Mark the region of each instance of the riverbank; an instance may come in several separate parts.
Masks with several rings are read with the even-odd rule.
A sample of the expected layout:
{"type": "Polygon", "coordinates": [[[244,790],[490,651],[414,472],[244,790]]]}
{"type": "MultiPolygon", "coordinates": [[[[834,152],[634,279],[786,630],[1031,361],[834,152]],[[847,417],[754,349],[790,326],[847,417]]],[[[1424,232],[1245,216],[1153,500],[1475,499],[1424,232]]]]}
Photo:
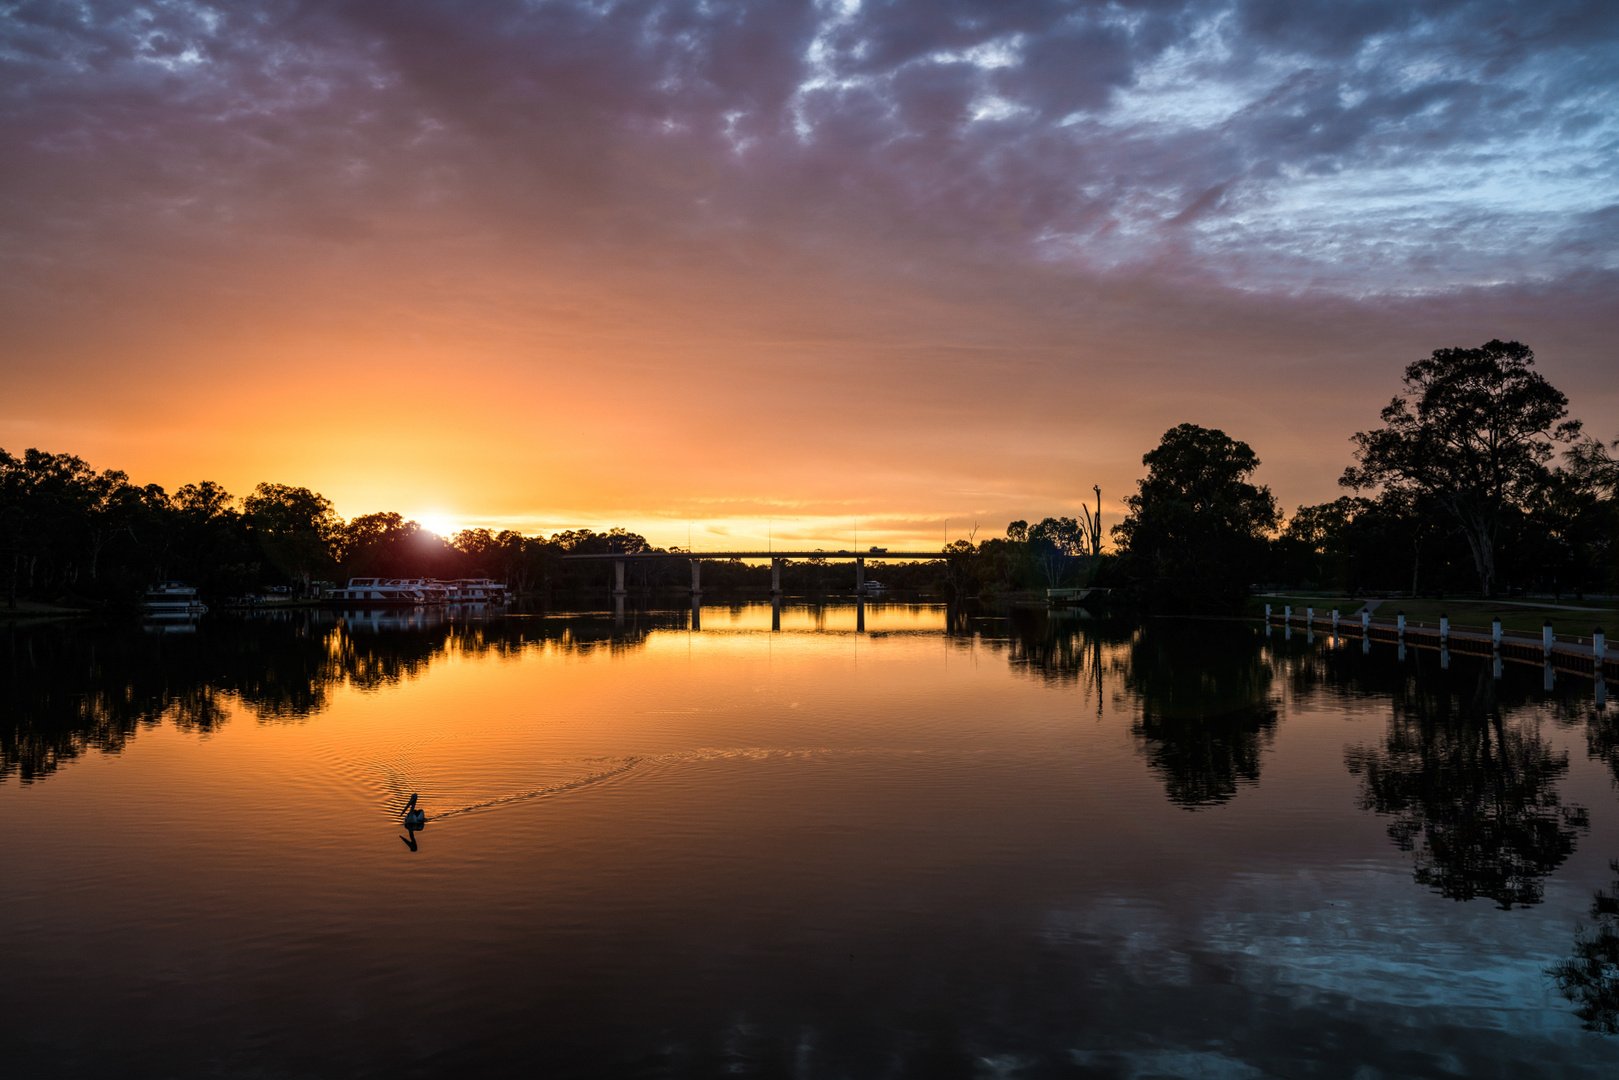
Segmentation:
{"type": "Polygon", "coordinates": [[[28,619],[74,617],[91,614],[91,609],[23,600],[18,600],[15,608],[0,604],[0,619],[28,619]]]}
{"type": "Polygon", "coordinates": [[[1402,611],[1411,625],[1436,624],[1446,615],[1454,628],[1489,632],[1493,619],[1499,617],[1505,630],[1538,634],[1548,620],[1558,635],[1589,635],[1595,626],[1619,630],[1619,609],[1607,603],[1581,603],[1530,599],[1495,600],[1377,599],[1287,593],[1250,596],[1245,613],[1261,617],[1268,602],[1278,614],[1285,604],[1300,610],[1313,606],[1319,615],[1328,615],[1335,606],[1346,619],[1368,602],[1375,603],[1375,618],[1392,620],[1402,611]]]}

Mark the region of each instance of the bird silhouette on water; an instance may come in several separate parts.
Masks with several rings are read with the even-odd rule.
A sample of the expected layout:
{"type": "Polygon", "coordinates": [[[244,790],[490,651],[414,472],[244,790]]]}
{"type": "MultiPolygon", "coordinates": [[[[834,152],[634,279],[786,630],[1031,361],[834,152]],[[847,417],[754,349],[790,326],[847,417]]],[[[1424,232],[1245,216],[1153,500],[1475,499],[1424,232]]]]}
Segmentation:
{"type": "Polygon", "coordinates": [[[425,812],[417,806],[418,795],[413,793],[404,811],[404,822],[408,828],[420,828],[425,826],[426,821],[425,812]]]}
{"type": "Polygon", "coordinates": [[[425,828],[426,820],[425,812],[418,807],[418,794],[413,793],[403,812],[403,822],[409,836],[399,838],[414,852],[419,849],[414,834],[419,830],[425,828]]]}

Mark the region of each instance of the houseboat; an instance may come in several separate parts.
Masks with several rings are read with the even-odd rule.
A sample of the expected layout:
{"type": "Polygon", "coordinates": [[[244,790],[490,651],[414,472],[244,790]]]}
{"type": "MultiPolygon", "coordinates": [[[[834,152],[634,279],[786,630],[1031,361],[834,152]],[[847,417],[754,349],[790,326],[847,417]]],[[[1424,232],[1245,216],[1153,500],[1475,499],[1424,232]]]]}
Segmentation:
{"type": "Polygon", "coordinates": [[[357,577],[349,580],[346,587],[328,590],[323,598],[324,602],[349,603],[369,605],[422,605],[429,602],[426,591],[419,586],[418,579],[394,579],[375,577],[357,577]]]}
{"type": "Polygon", "coordinates": [[[149,615],[160,616],[186,616],[204,613],[209,609],[197,598],[196,589],[177,581],[164,581],[146,590],[142,603],[142,610],[149,615]]]}
{"type": "Polygon", "coordinates": [[[507,598],[507,589],[505,583],[485,578],[466,578],[434,583],[445,589],[448,601],[452,603],[503,603],[507,598]]]}

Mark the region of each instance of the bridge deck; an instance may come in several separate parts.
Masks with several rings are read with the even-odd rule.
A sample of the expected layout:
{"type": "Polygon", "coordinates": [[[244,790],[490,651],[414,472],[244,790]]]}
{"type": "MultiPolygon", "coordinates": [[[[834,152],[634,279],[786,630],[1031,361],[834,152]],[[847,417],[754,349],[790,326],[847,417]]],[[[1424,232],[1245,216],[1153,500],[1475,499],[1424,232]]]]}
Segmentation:
{"type": "Polygon", "coordinates": [[[694,552],[672,551],[632,553],[570,554],[561,557],[565,560],[603,560],[630,561],[660,559],[709,560],[749,559],[830,560],[939,560],[944,558],[944,552],[866,551],[793,551],[745,550],[741,551],[706,551],[694,552]]]}

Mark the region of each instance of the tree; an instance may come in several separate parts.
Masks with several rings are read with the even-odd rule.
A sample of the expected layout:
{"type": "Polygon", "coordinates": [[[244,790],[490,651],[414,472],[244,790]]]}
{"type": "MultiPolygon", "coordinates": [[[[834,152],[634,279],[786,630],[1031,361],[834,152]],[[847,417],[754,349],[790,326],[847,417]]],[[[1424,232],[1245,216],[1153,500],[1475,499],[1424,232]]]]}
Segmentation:
{"type": "Polygon", "coordinates": [[[1099,558],[1101,554],[1102,519],[1101,514],[1101,490],[1099,485],[1092,485],[1098,502],[1094,513],[1085,505],[1081,504],[1080,530],[1089,548],[1089,554],[1094,558],[1099,558]]]}
{"type": "Polygon", "coordinates": [[[1371,508],[1370,501],[1345,495],[1333,502],[1299,507],[1286,524],[1277,542],[1283,576],[1292,584],[1347,584],[1349,575],[1347,541],[1354,519],[1371,508]]]}
{"type": "Polygon", "coordinates": [[[1088,546],[1082,527],[1074,518],[1054,518],[1048,517],[1027,530],[1029,552],[1050,589],[1060,587],[1077,559],[1085,554],[1088,546]]]}
{"type": "MultiPolygon", "coordinates": [[[[1597,438],[1586,436],[1578,441],[1565,452],[1570,471],[1607,500],[1619,500],[1619,460],[1610,453],[1609,447],[1597,438]]],[[[1614,440],[1612,447],[1619,450],[1619,440],[1614,440]]]]}
{"type": "Polygon", "coordinates": [[[381,512],[354,517],[341,529],[340,560],[345,576],[378,576],[393,577],[448,576],[451,568],[464,559],[462,554],[443,538],[395,512],[381,512]]]}
{"type": "Polygon", "coordinates": [[[68,454],[53,454],[30,447],[19,459],[0,450],[0,534],[8,560],[8,605],[14,606],[24,572],[29,590],[49,588],[72,589],[78,584],[81,554],[90,556],[92,571],[109,535],[103,535],[103,511],[109,509],[109,500],[116,502],[118,489],[127,481],[122,473],[110,472],[99,474],[79,457],[68,454]]]}
{"type": "Polygon", "coordinates": [[[1166,432],[1158,446],[1143,457],[1149,476],[1139,482],[1139,492],[1126,500],[1129,515],[1111,531],[1120,549],[1119,573],[1148,599],[1190,607],[1226,606],[1241,598],[1264,553],[1266,536],[1275,530],[1280,516],[1270,489],[1248,482],[1260,463],[1252,448],[1220,431],[1185,423],[1166,432]]]}
{"type": "Polygon", "coordinates": [[[271,562],[283,573],[308,587],[315,572],[323,572],[335,564],[334,551],[341,537],[343,523],[328,499],[310,489],[266,482],[260,484],[243,501],[243,510],[271,562]]]}
{"type": "Polygon", "coordinates": [[[1429,358],[1410,363],[1402,377],[1406,390],[1381,411],[1382,429],[1354,434],[1358,465],[1347,468],[1340,481],[1344,487],[1398,489],[1436,505],[1460,527],[1472,553],[1482,596],[1496,596],[1496,547],[1504,513],[1510,505],[1521,503],[1541,481],[1556,442],[1570,442],[1579,434],[1579,421],[1567,420],[1567,398],[1533,370],[1533,352],[1521,343],[1493,340],[1476,349],[1454,348],[1435,350],[1429,358]]]}
{"type": "Polygon", "coordinates": [[[112,541],[120,536],[133,537],[133,524],[140,509],[141,491],[129,484],[127,474],[121,471],[107,470],[90,479],[85,485],[84,526],[86,532],[89,558],[89,575],[93,582],[98,578],[101,554],[112,541]]]}

